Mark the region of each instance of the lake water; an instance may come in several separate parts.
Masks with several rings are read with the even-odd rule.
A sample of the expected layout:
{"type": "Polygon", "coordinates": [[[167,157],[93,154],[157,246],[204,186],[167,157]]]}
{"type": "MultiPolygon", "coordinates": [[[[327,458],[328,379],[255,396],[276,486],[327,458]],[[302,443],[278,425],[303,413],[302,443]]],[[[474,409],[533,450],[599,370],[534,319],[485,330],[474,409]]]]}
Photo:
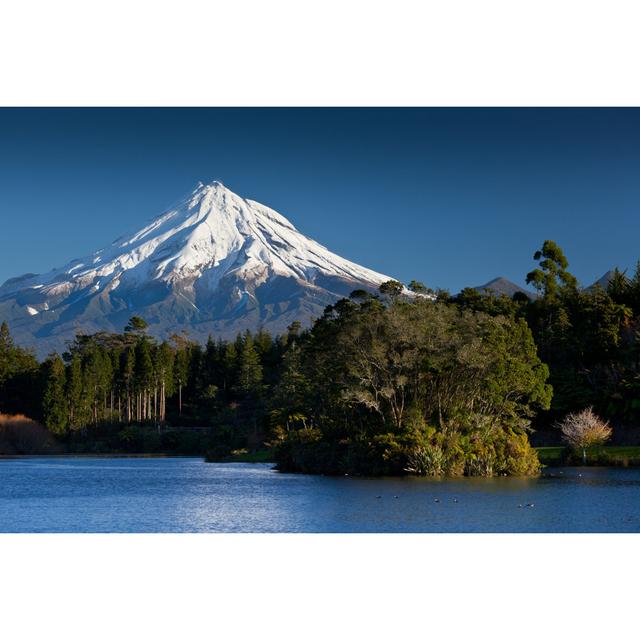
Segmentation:
{"type": "Polygon", "coordinates": [[[277,473],[270,464],[208,464],[197,458],[48,458],[0,459],[0,531],[5,532],[640,532],[640,469],[571,468],[546,469],[542,477],[533,479],[511,478],[471,479],[366,478],[309,476],[277,473]]]}

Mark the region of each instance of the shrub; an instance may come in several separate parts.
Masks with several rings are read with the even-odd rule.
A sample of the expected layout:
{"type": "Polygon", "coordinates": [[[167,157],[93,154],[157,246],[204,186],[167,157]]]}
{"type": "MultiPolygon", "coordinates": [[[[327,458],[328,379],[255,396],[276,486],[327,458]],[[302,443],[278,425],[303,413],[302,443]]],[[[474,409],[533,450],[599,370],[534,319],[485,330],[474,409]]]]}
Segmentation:
{"type": "Polygon", "coordinates": [[[48,431],[40,424],[23,415],[12,415],[0,414],[0,454],[8,455],[33,454],[57,453],[61,448],[48,431]]]}
{"type": "Polygon", "coordinates": [[[419,446],[410,451],[408,455],[407,465],[404,470],[411,474],[423,476],[440,476],[445,475],[447,466],[446,454],[438,444],[432,445],[428,445],[419,446]]]}
{"type": "Polygon", "coordinates": [[[587,449],[595,447],[601,446],[612,436],[612,430],[608,423],[600,419],[593,411],[591,407],[578,412],[568,414],[563,421],[555,426],[561,430],[563,439],[572,449],[581,451],[583,463],[587,462],[587,449]]]}

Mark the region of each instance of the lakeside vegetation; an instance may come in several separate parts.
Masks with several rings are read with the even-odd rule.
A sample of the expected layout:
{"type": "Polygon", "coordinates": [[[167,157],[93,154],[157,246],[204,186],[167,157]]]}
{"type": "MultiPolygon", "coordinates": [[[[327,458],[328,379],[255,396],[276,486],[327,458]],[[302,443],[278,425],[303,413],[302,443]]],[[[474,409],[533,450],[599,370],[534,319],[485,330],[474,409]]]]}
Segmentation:
{"type": "MultiPolygon", "coordinates": [[[[444,291],[432,292],[414,280],[406,291],[398,282],[386,282],[376,295],[361,289],[328,308],[309,330],[295,322],[283,336],[247,332],[230,341],[209,339],[206,345],[196,344],[184,333],[162,342],[148,336],[146,321],[134,316],[121,334],[78,335],[64,354],[52,354],[41,364],[29,351],[13,344],[6,322],[0,327],[0,412],[27,415],[43,424],[49,443],[55,450],[82,453],[155,453],[206,454],[208,460],[275,460],[281,470],[334,474],[525,475],[538,473],[541,463],[574,461],[578,455],[570,449],[532,448],[529,437],[549,442],[560,440],[553,426],[568,414],[591,406],[619,432],[640,442],[634,427],[640,420],[640,264],[632,278],[616,270],[607,288],[580,289],[556,243],[547,241],[535,256],[538,266],[526,276],[539,295],[495,296],[467,288],[454,298],[444,291]]],[[[588,451],[588,461],[635,464],[637,452],[620,453],[612,446],[588,451]]],[[[17,450],[0,437],[0,448],[17,450]]]]}
{"type": "Polygon", "coordinates": [[[592,448],[588,452],[586,464],[579,452],[572,451],[569,447],[556,446],[552,447],[539,447],[535,449],[541,464],[548,466],[556,466],[571,465],[580,466],[585,464],[597,466],[619,466],[623,467],[634,466],[640,466],[640,446],[609,446],[592,448]]]}

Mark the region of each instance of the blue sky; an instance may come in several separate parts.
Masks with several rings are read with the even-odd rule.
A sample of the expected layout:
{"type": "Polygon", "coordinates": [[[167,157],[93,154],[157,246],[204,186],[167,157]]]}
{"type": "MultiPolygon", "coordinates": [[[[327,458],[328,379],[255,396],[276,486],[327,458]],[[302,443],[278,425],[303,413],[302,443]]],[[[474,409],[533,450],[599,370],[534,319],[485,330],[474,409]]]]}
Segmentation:
{"type": "Polygon", "coordinates": [[[59,109],[0,109],[0,281],[27,272],[42,272],[100,248],[124,233],[133,231],[180,199],[200,181],[220,180],[243,197],[257,200],[285,214],[298,229],[342,256],[407,282],[412,279],[456,291],[464,286],[481,284],[500,274],[522,285],[526,272],[533,267],[532,254],[548,238],[562,245],[577,278],[587,285],[615,265],[632,270],[640,254],[640,109],[59,109]]]}

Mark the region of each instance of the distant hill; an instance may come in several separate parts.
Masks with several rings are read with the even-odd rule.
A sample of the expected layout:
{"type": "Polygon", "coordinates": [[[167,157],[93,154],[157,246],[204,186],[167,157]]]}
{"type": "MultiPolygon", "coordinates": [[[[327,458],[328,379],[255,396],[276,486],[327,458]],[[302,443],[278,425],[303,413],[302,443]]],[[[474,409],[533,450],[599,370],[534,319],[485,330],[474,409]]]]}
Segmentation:
{"type": "Polygon", "coordinates": [[[507,279],[503,277],[497,277],[483,285],[472,287],[477,291],[494,295],[505,295],[510,298],[517,292],[523,293],[530,298],[534,298],[536,294],[523,288],[507,279]]]}
{"type": "Polygon", "coordinates": [[[591,290],[599,285],[601,287],[606,290],[608,285],[612,278],[615,270],[609,270],[602,276],[588,287],[587,286],[587,290],[591,290]]]}

